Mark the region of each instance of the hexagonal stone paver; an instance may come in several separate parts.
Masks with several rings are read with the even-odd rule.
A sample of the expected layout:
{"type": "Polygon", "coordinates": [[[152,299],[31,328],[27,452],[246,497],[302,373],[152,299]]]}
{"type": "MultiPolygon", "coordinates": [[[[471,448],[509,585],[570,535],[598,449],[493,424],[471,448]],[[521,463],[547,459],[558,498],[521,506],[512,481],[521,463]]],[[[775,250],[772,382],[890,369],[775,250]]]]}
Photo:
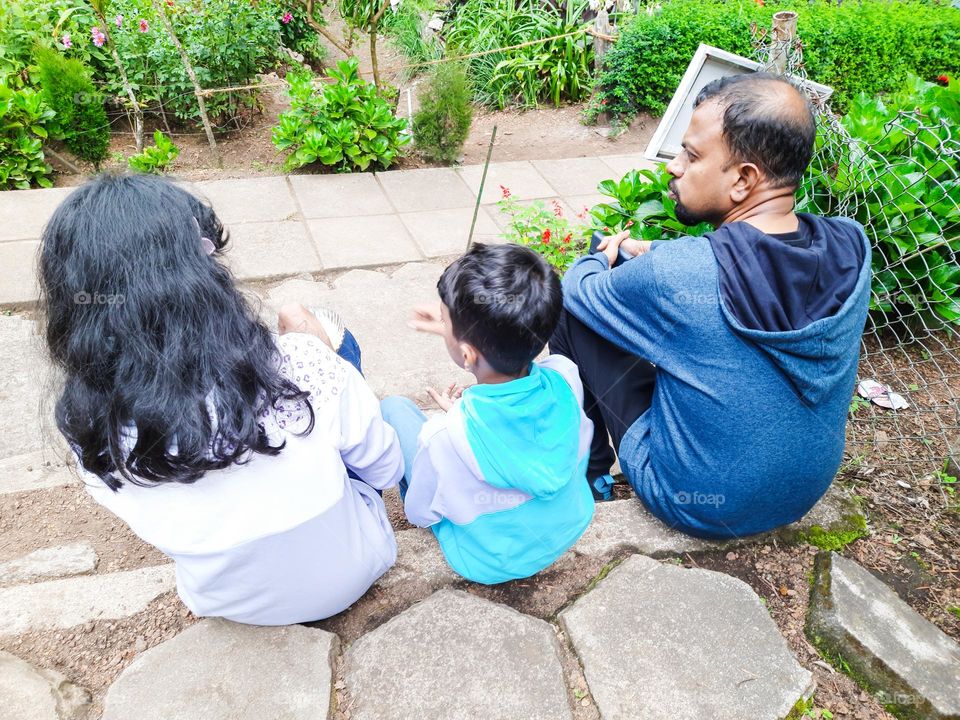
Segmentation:
{"type": "Polygon", "coordinates": [[[818,555],[815,563],[813,587],[807,622],[807,634],[815,644],[829,655],[841,655],[857,677],[864,679],[876,692],[879,701],[904,716],[940,720],[960,718],[960,645],[910,607],[889,587],[855,562],[834,553],[823,552],[818,555]]]}
{"type": "Polygon", "coordinates": [[[332,664],[339,645],[337,636],[321,630],[301,626],[261,627],[242,625],[219,619],[207,619],[140,655],[117,679],[107,693],[103,720],[305,720],[321,720],[330,716],[332,664]]]}
{"type": "Polygon", "coordinates": [[[784,720],[799,701],[812,694],[812,675],[798,664],[757,595],[742,581],[717,572],[666,565],[636,554],[615,569],[592,590],[560,614],[560,620],[583,664],[586,679],[603,719],[643,720],[784,720]]]}
{"type": "Polygon", "coordinates": [[[546,622],[526,616],[510,608],[454,590],[442,590],[359,639],[345,655],[345,680],[352,699],[351,717],[357,720],[500,720],[562,720],[572,717],[558,653],[558,643],[553,630],[546,622]]]}

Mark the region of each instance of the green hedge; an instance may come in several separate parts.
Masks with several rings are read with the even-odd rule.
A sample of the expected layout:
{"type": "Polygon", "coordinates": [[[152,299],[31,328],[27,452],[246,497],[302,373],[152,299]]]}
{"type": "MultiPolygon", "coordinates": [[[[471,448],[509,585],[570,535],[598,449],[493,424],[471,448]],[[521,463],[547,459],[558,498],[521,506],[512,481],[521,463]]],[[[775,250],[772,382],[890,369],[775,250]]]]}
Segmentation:
{"type": "Polygon", "coordinates": [[[619,41],[608,51],[597,83],[593,111],[605,110],[615,115],[632,115],[643,110],[662,114],[699,43],[705,43],[748,57],[753,56],[750,23],[769,28],[773,13],[791,8],[799,13],[798,31],[804,46],[804,60],[808,78],[835,88],[833,107],[841,111],[860,91],[873,95],[899,88],[911,73],[932,81],[940,74],[954,75],[960,68],[960,11],[946,3],[918,0],[848,0],[839,6],[820,1],[792,4],[769,1],[761,6],[753,0],[668,0],[661,9],[649,15],[642,11],[622,30],[619,41]]]}

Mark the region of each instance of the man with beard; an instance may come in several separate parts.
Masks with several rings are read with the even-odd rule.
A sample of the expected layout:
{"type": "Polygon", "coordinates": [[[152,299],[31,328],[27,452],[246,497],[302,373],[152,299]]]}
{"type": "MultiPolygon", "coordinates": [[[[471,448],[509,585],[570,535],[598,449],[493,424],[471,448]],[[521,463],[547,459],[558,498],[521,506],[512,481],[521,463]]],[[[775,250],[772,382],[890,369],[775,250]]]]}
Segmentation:
{"type": "Polygon", "coordinates": [[[652,513],[671,526],[700,537],[724,538],[754,534],[794,521],[806,513],[828,488],[842,460],[847,412],[857,368],[859,344],[870,300],[870,247],[861,226],[851,220],[795,213],[795,192],[814,151],[815,123],[808,101],[791,83],[779,77],[762,73],[719,79],[699,93],[681,154],[667,165],[677,217],[689,226],[705,220],[717,228],[706,236],[651,242],[633,240],[623,233],[606,238],[598,253],[580,259],[563,279],[565,312],[550,345],[551,352],[566,355],[577,364],[584,383],[586,411],[596,426],[587,477],[597,498],[609,499],[614,445],[629,483],[652,513]],[[614,268],[620,247],[634,257],[614,268]]]}

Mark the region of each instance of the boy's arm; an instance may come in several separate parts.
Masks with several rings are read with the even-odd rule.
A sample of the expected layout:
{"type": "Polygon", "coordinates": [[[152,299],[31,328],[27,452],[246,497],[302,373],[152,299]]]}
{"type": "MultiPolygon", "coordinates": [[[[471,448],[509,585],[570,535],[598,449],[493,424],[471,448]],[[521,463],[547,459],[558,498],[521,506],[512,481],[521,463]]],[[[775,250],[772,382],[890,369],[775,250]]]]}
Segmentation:
{"type": "Polygon", "coordinates": [[[396,431],[383,420],[379,403],[360,373],[349,363],[343,362],[346,366],[347,378],[340,397],[340,452],[343,463],[365,482],[378,490],[395,486],[404,473],[404,463],[396,431]]]}

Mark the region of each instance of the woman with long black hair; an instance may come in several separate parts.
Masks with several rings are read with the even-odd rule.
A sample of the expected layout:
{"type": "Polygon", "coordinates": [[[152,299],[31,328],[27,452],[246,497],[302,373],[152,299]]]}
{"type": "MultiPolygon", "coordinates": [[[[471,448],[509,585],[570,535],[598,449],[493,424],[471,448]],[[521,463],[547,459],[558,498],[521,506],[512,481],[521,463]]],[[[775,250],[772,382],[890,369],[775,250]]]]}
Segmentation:
{"type": "Polygon", "coordinates": [[[316,620],[340,612],[360,597],[396,560],[396,542],[378,491],[396,484],[404,467],[395,433],[381,418],[378,402],[359,372],[359,351],[348,332],[342,340],[344,360],[332,350],[325,324],[300,307],[282,309],[279,337],[263,326],[218,258],[229,237],[210,206],[169,180],[150,176],[106,174],[77,189],[58,208],[43,233],[40,268],[46,339],[51,357],[64,376],[55,412],[56,424],[75,453],[90,495],[129,524],[133,531],[176,561],[178,593],[197,616],[220,616],[247,623],[271,625],[316,620]]]}

